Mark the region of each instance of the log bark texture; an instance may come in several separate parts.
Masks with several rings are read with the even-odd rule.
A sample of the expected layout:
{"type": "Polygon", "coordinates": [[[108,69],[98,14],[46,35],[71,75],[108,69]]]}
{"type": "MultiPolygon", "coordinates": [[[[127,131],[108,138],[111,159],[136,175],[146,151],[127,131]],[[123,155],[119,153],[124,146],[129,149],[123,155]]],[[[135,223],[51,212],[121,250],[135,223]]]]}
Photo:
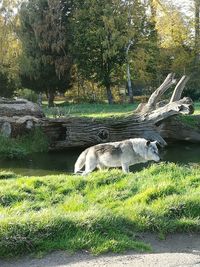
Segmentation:
{"type": "Polygon", "coordinates": [[[1,134],[2,134],[9,137],[16,137],[30,131],[35,125],[35,124],[39,122],[39,118],[43,118],[44,114],[39,106],[39,105],[33,103],[27,100],[23,99],[12,99],[0,98],[0,130],[1,134]]]}
{"type": "Polygon", "coordinates": [[[27,132],[36,127],[40,127],[50,140],[50,149],[55,150],[59,150],[74,147],[86,147],[100,143],[117,141],[137,137],[144,137],[151,140],[157,140],[161,146],[165,146],[167,144],[165,140],[167,139],[178,140],[184,140],[194,142],[200,142],[200,123],[195,128],[185,124],[180,120],[176,119],[177,115],[184,114],[192,114],[194,110],[192,100],[189,98],[181,98],[182,91],[189,77],[183,76],[182,78],[177,84],[171,99],[167,102],[160,102],[162,96],[166,90],[176,83],[176,81],[173,74],[169,74],[161,86],[150,96],[149,100],[146,104],[142,104],[133,112],[121,117],[112,117],[105,119],[84,118],[70,117],[52,119],[43,117],[39,118],[31,115],[21,116],[23,117],[15,116],[10,117],[0,116],[0,127],[2,131],[6,132],[8,136],[15,137],[21,133],[27,132]]]}
{"type": "Polygon", "coordinates": [[[157,140],[161,146],[165,146],[167,144],[165,139],[184,140],[194,142],[200,142],[200,127],[195,129],[182,123],[181,121],[172,119],[170,120],[165,120],[167,119],[181,113],[188,114],[193,110],[192,103],[188,98],[186,98],[169,105],[168,103],[167,108],[162,107],[148,114],[138,114],[134,113],[122,118],[97,119],[85,118],[79,118],[73,117],[48,120],[50,119],[44,119],[40,120],[40,125],[47,136],[49,136],[51,140],[51,149],[62,149],[72,147],[85,147],[105,142],[110,142],[122,140],[130,138],[141,137],[152,140],[157,140]],[[177,134],[180,130],[182,134],[177,134]]]}
{"type": "Polygon", "coordinates": [[[11,117],[16,116],[20,117],[29,115],[37,118],[41,118],[44,117],[44,114],[38,105],[31,102],[25,99],[12,99],[0,98],[0,117],[11,117]]]}

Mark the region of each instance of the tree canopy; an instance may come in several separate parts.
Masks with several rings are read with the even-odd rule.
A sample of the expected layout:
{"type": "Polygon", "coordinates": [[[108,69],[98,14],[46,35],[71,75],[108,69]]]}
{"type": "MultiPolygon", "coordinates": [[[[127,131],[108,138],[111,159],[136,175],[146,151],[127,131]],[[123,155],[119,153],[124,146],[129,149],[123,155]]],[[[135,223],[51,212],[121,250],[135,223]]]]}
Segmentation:
{"type": "Polygon", "coordinates": [[[16,7],[17,3],[16,1],[4,1],[0,5],[0,95],[4,97],[10,97],[19,84],[19,76],[18,59],[21,49],[20,43],[16,36],[15,30],[15,26],[17,23],[17,17],[12,10],[16,7]]]}
{"type": "Polygon", "coordinates": [[[69,52],[69,44],[71,36],[69,25],[69,16],[67,15],[71,8],[70,1],[63,1],[55,0],[51,1],[43,0],[32,0],[23,3],[20,10],[20,39],[22,43],[22,52],[20,65],[21,67],[22,81],[25,86],[41,92],[46,92],[49,101],[49,105],[53,105],[54,96],[56,91],[61,92],[65,92],[70,87],[71,75],[72,59],[69,52]]]}
{"type": "Polygon", "coordinates": [[[200,17],[200,0],[193,0],[189,15],[181,9],[171,0],[100,0],[25,0],[3,0],[0,4],[0,88],[1,96],[11,96],[16,88],[26,87],[38,92],[45,92],[48,97],[51,106],[56,92],[63,93],[70,88],[80,91],[81,85],[87,92],[87,84],[91,84],[100,91],[104,90],[110,104],[116,97],[117,88],[127,88],[127,66],[128,62],[133,88],[133,95],[140,94],[149,94],[169,72],[176,72],[180,76],[187,74],[191,76],[186,92],[196,99],[200,97],[199,85],[200,81],[200,43],[199,39],[200,17]],[[129,44],[130,45],[128,55],[126,52],[129,44]]]}
{"type": "Polygon", "coordinates": [[[109,103],[112,103],[113,99],[111,90],[111,86],[116,79],[116,71],[119,66],[123,66],[126,61],[125,49],[130,39],[134,39],[137,43],[139,38],[144,32],[144,8],[140,1],[135,1],[134,4],[128,5],[126,1],[117,0],[111,1],[86,0],[82,3],[78,3],[75,9],[73,17],[73,31],[74,35],[73,44],[74,57],[79,70],[83,75],[87,79],[95,81],[106,88],[109,103]],[[132,23],[128,23],[130,19],[132,23]]]}

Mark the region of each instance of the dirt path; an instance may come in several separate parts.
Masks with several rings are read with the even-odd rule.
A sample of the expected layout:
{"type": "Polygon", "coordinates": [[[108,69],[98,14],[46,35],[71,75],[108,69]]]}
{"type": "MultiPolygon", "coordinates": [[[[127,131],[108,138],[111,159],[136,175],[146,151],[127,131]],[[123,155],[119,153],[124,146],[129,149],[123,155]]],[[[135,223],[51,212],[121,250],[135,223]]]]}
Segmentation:
{"type": "Polygon", "coordinates": [[[13,261],[0,261],[0,267],[64,267],[68,266],[75,267],[101,267],[99,266],[108,267],[125,267],[123,266],[132,267],[180,267],[200,267],[200,234],[194,234],[186,235],[180,234],[176,234],[167,237],[167,239],[162,241],[151,235],[140,236],[139,240],[140,239],[151,244],[153,249],[153,253],[142,253],[130,252],[122,254],[109,254],[101,256],[96,257],[89,254],[85,252],[77,253],[73,255],[69,255],[68,253],[61,251],[52,253],[48,255],[41,259],[28,258],[28,257],[13,261]]]}

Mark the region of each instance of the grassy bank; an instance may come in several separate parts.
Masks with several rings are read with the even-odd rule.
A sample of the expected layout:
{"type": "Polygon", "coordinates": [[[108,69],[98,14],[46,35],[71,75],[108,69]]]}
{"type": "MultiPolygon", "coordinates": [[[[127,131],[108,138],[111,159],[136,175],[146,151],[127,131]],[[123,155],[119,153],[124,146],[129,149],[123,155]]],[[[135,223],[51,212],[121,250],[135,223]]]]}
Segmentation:
{"type": "Polygon", "coordinates": [[[84,249],[96,254],[111,251],[117,252],[129,249],[149,250],[149,246],[136,240],[135,233],[142,231],[150,231],[162,235],[168,233],[179,232],[200,231],[200,165],[189,167],[172,164],[162,163],[150,167],[135,173],[125,174],[118,170],[95,172],[87,177],[62,175],[41,177],[19,177],[14,174],[2,172],[0,176],[0,256],[2,257],[34,252],[49,251],[57,249],[66,249],[72,251],[84,249]]]}
{"type": "Polygon", "coordinates": [[[10,138],[0,135],[0,157],[3,158],[23,158],[30,154],[40,152],[48,151],[48,148],[49,144],[47,138],[39,129],[35,129],[34,131],[30,133],[20,137],[14,138],[10,138]]]}

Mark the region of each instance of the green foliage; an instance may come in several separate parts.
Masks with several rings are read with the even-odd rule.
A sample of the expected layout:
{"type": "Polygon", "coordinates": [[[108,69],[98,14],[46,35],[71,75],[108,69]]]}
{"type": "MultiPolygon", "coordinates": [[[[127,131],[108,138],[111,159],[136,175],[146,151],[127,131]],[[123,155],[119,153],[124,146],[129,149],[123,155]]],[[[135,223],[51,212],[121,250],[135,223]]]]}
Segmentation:
{"type": "Polygon", "coordinates": [[[72,62],[69,52],[69,41],[70,37],[69,22],[69,11],[71,7],[70,3],[67,1],[61,1],[55,0],[51,1],[43,0],[30,0],[23,3],[20,10],[20,27],[19,34],[22,45],[22,51],[23,51],[20,62],[22,83],[24,87],[31,89],[38,92],[45,92],[49,97],[49,104],[53,106],[53,101],[55,92],[65,92],[70,87],[71,73],[70,73],[72,62]]]}
{"type": "Polygon", "coordinates": [[[199,60],[199,1],[194,1],[195,16],[188,17],[171,1],[146,1],[98,0],[74,1],[68,0],[64,1],[54,0],[36,0],[16,1],[2,1],[0,11],[0,95],[9,97],[13,94],[13,90],[19,87],[19,64],[22,86],[38,92],[45,92],[49,99],[49,104],[53,105],[53,100],[55,93],[60,92],[64,93],[74,83],[75,96],[73,100],[78,102],[82,100],[97,101],[106,95],[110,103],[113,99],[113,92],[126,84],[126,78],[127,59],[125,51],[128,43],[132,40],[134,44],[130,47],[129,58],[131,76],[135,92],[151,93],[161,82],[169,72],[176,72],[178,77],[186,74],[191,76],[184,94],[196,100],[200,99],[199,80],[200,65],[199,60]],[[96,86],[95,90],[89,83],[92,81],[96,86]],[[85,92],[80,95],[80,87],[85,92]],[[106,92],[102,93],[102,88],[106,88],[106,92]],[[75,63],[72,68],[73,58],[75,63]]]}
{"type": "Polygon", "coordinates": [[[1,68],[0,71],[0,96],[3,97],[12,97],[14,93],[15,85],[14,80],[12,80],[9,76],[9,74],[7,70],[1,72],[1,68]]]}
{"type": "Polygon", "coordinates": [[[17,14],[14,14],[13,10],[16,8],[16,1],[1,1],[0,8],[0,97],[9,97],[13,96],[14,89],[16,89],[19,84],[19,75],[18,60],[18,56],[20,53],[20,45],[14,33],[14,29],[17,23],[17,14]]]}
{"type": "MultiPolygon", "coordinates": [[[[179,118],[177,118],[185,124],[191,127],[196,128],[198,129],[199,127],[199,122],[198,118],[195,117],[197,116],[189,115],[182,115],[184,116],[179,116],[179,118]]],[[[195,109],[194,113],[195,115],[199,115],[200,113],[200,104],[199,102],[195,102],[194,105],[194,109],[195,109]]]]}
{"type": "Polygon", "coordinates": [[[15,173],[8,171],[2,171],[4,170],[0,171],[0,179],[5,180],[6,179],[10,179],[17,178],[17,175],[15,173]]]}
{"type": "Polygon", "coordinates": [[[183,115],[185,116],[180,116],[179,119],[181,121],[185,124],[193,128],[198,128],[199,124],[199,121],[195,116],[191,115],[183,115]]]}
{"type": "Polygon", "coordinates": [[[200,114],[200,102],[196,102],[194,103],[195,111],[194,113],[196,114],[200,114]]]}
{"type": "Polygon", "coordinates": [[[35,129],[33,132],[22,137],[14,138],[16,139],[6,137],[1,135],[0,136],[0,154],[2,158],[23,158],[29,154],[39,152],[47,151],[48,149],[48,141],[45,135],[39,129],[35,129]]]}
{"type": "Polygon", "coordinates": [[[78,70],[86,79],[98,82],[106,88],[109,103],[113,102],[112,95],[110,88],[114,81],[116,82],[118,77],[117,71],[118,67],[123,65],[126,61],[125,48],[131,38],[139,38],[139,35],[144,35],[142,25],[143,21],[144,9],[140,1],[136,1],[128,7],[126,3],[119,0],[111,1],[104,1],[88,0],[83,3],[81,0],[74,13],[72,25],[74,36],[73,48],[76,64],[77,62],[78,70]],[[128,22],[131,18],[132,23],[128,27],[128,22]]]}
{"type": "Polygon", "coordinates": [[[15,95],[19,98],[23,98],[35,103],[37,102],[38,98],[38,96],[34,91],[29,89],[23,88],[24,89],[19,89],[15,91],[15,95]]]}
{"type": "Polygon", "coordinates": [[[165,73],[173,72],[177,73],[179,77],[186,74],[191,76],[186,88],[183,94],[189,96],[194,100],[198,100],[200,95],[199,92],[199,70],[200,72],[199,63],[199,59],[196,60],[195,43],[195,39],[193,35],[194,31],[193,27],[198,20],[194,20],[194,18],[189,17],[180,10],[173,2],[161,1],[162,5],[158,5],[157,9],[159,14],[156,20],[156,27],[158,34],[160,43],[159,45],[161,49],[158,72],[160,77],[167,74],[165,73]]]}
{"type": "Polygon", "coordinates": [[[14,177],[0,179],[0,212],[1,216],[0,233],[0,256],[3,257],[41,251],[48,251],[60,249],[75,251],[85,249],[97,254],[110,251],[119,252],[129,249],[149,250],[150,247],[136,240],[134,235],[139,231],[149,231],[157,233],[161,236],[167,233],[199,231],[200,227],[199,215],[200,211],[200,166],[198,165],[192,167],[164,163],[153,165],[139,172],[127,174],[123,174],[120,170],[102,171],[95,172],[86,177],[65,175],[38,177],[14,177]]]}
{"type": "Polygon", "coordinates": [[[195,75],[199,72],[196,73],[196,71],[191,78],[188,85],[186,89],[183,93],[183,96],[191,97],[190,98],[195,101],[199,101],[200,99],[200,94],[199,83],[199,79],[197,75],[195,75]]]}

